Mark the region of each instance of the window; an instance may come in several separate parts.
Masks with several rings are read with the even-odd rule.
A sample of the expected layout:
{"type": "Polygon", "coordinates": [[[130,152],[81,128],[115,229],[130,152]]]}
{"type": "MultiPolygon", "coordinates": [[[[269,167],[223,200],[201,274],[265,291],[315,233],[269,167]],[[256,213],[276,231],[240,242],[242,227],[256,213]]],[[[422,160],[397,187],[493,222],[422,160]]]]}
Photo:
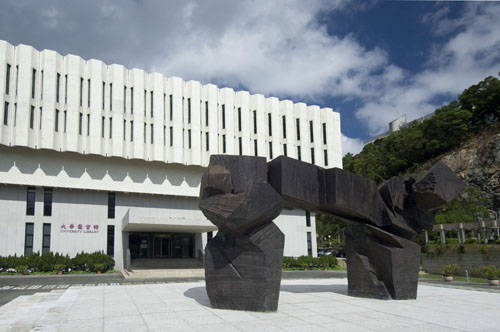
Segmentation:
{"type": "Polygon", "coordinates": [[[284,156],[287,156],[287,144],[284,144],[283,147],[283,152],[284,156]]]}
{"type": "Polygon", "coordinates": [[[213,231],[209,231],[211,232],[207,232],[207,243],[211,240],[213,239],[213,231]]]}
{"type": "Polygon", "coordinates": [[[130,104],[131,110],[131,114],[133,114],[134,106],[134,89],[132,86],[130,89],[130,94],[131,100],[130,104]]]}
{"type": "Polygon", "coordinates": [[[242,155],[242,139],[243,138],[239,137],[239,155],[242,155]]]}
{"type": "Polygon", "coordinates": [[[146,116],[146,112],[147,104],[146,106],[147,98],[147,90],[144,90],[144,116],[146,116]]]}
{"type": "Polygon", "coordinates": [[[170,121],[174,120],[173,119],[173,96],[171,93],[169,96],[169,103],[170,121]]]}
{"type": "Polygon", "coordinates": [[[305,212],[306,220],[306,227],[310,227],[311,226],[310,213],[311,212],[307,211],[305,212]]]}
{"type": "Polygon", "coordinates": [[[223,153],[226,153],[226,135],[222,135],[222,141],[223,147],[222,145],[223,153]]]}
{"type": "Polygon", "coordinates": [[[208,101],[206,101],[205,104],[205,125],[208,126],[209,124],[209,112],[208,101]]]}
{"type": "Polygon", "coordinates": [[[112,121],[112,117],[110,117],[109,120],[109,138],[112,139],[112,126],[113,122],[112,121]]]}
{"type": "Polygon", "coordinates": [[[82,135],[83,117],[83,114],[81,113],[79,113],[79,135],[82,135]]]}
{"type": "Polygon", "coordinates": [[[4,125],[8,125],[8,116],[9,108],[9,104],[10,103],[6,102],[4,104],[4,112],[3,123],[4,125]]]}
{"type": "Polygon", "coordinates": [[[114,219],[115,217],[115,210],[116,196],[115,192],[108,192],[108,219],[114,219]]]}
{"type": "Polygon", "coordinates": [[[123,112],[126,113],[126,102],[127,88],[128,87],[124,86],[123,99],[123,112]]]}
{"type": "Polygon", "coordinates": [[[310,133],[310,142],[313,142],[314,141],[313,128],[313,121],[309,121],[310,133]]]}
{"type": "Polygon", "coordinates": [[[191,149],[191,131],[189,128],[188,133],[188,148],[191,149]]]}
{"type": "Polygon", "coordinates": [[[36,69],[32,69],[32,80],[31,84],[32,90],[32,94],[31,98],[35,99],[36,82],[36,69]]]}
{"type": "Polygon", "coordinates": [[[47,253],[50,251],[50,247],[51,229],[51,224],[49,223],[44,223],[43,225],[43,229],[42,248],[42,253],[47,253]]]}
{"type": "Polygon", "coordinates": [[[115,226],[113,225],[108,225],[107,228],[107,253],[108,255],[113,257],[114,255],[114,244],[115,230],[115,226]]]}
{"type": "Polygon", "coordinates": [[[225,129],[225,105],[222,105],[222,129],[225,129]]]}
{"type": "Polygon", "coordinates": [[[166,145],[166,126],[164,126],[163,135],[163,143],[165,147],[166,145]]]}
{"type": "Polygon", "coordinates": [[[188,98],[188,124],[192,123],[191,122],[191,98],[188,98]]]}
{"type": "Polygon", "coordinates": [[[123,120],[123,141],[127,140],[126,139],[126,120],[123,120]]]}
{"type": "Polygon", "coordinates": [[[39,128],[41,131],[42,127],[42,118],[43,110],[41,106],[39,109],[39,128]]]}
{"type": "Polygon", "coordinates": [[[55,111],[55,131],[58,132],[59,128],[59,114],[60,112],[57,108],[55,111]]]}
{"type": "Polygon", "coordinates": [[[173,146],[173,127],[170,127],[170,136],[169,134],[170,138],[170,146],[173,146]]]}
{"type": "Polygon", "coordinates": [[[327,142],[326,127],[326,123],[324,123],[322,124],[323,134],[323,144],[325,144],[326,146],[327,142]]]}
{"type": "Polygon", "coordinates": [[[153,124],[150,124],[150,139],[152,145],[154,142],[154,129],[153,124]]]}
{"type": "Polygon", "coordinates": [[[307,232],[307,241],[308,255],[311,256],[312,256],[312,245],[311,232],[307,232]]]}
{"type": "Polygon", "coordinates": [[[91,135],[90,134],[90,116],[91,115],[87,114],[87,136],[91,135]]]}
{"type": "Polygon", "coordinates": [[[18,125],[16,124],[17,120],[17,103],[15,103],[14,106],[15,107],[14,112],[14,126],[18,125]]]}
{"type": "Polygon", "coordinates": [[[144,131],[143,129],[144,136],[143,134],[144,138],[144,143],[146,143],[146,138],[147,134],[146,136],[147,125],[148,124],[144,123],[144,131]]]}
{"type": "Polygon", "coordinates": [[[35,107],[33,106],[31,106],[30,117],[30,128],[33,129],[34,127],[34,117],[35,107]]]}
{"type": "Polygon", "coordinates": [[[87,86],[88,84],[88,89],[87,98],[88,104],[87,102],[89,109],[90,107],[91,91],[91,79],[88,79],[87,86]]]}
{"type": "Polygon", "coordinates": [[[65,102],[67,105],[67,100],[68,84],[68,76],[66,73],[65,78],[65,102]]]}
{"type": "Polygon", "coordinates": [[[301,160],[301,148],[299,145],[297,148],[297,158],[300,162],[301,160]]]}
{"type": "Polygon", "coordinates": [[[314,148],[311,148],[311,163],[314,164],[315,164],[315,161],[314,148]]]}
{"type": "Polygon", "coordinates": [[[112,111],[112,107],[113,95],[112,96],[113,88],[112,90],[113,85],[111,82],[109,85],[110,89],[108,90],[110,90],[109,99],[110,111],[112,111]]]}
{"type": "Polygon", "coordinates": [[[60,95],[60,77],[61,77],[60,73],[57,73],[56,84],[56,102],[59,103],[60,95]]]}
{"type": "Polygon", "coordinates": [[[286,116],[282,116],[283,133],[283,138],[286,139],[286,116]]]}
{"type": "Polygon", "coordinates": [[[7,94],[8,95],[10,91],[10,75],[11,65],[9,64],[7,64],[6,71],[6,75],[5,90],[5,94],[7,94]]]}
{"type": "Polygon", "coordinates": [[[165,121],[166,117],[166,95],[164,92],[163,101],[163,118],[165,121]]]}
{"type": "Polygon", "coordinates": [[[254,134],[257,134],[257,114],[255,109],[253,112],[253,120],[254,130],[254,134]]]}
{"type": "Polygon", "coordinates": [[[35,187],[28,187],[27,190],[27,198],[26,215],[29,216],[34,216],[35,214],[35,199],[36,191],[35,187]]]}
{"type": "Polygon", "coordinates": [[[101,123],[101,137],[104,138],[105,132],[105,118],[103,115],[101,123]]]}
{"type": "Polygon", "coordinates": [[[16,95],[18,94],[18,90],[19,74],[19,65],[16,65],[16,95]]]}
{"type": "Polygon", "coordinates": [[[44,79],[44,72],[42,69],[41,74],[41,82],[40,95],[40,99],[43,99],[43,95],[44,79]]]}
{"type": "Polygon", "coordinates": [[[80,78],[80,91],[79,89],[80,104],[81,108],[83,105],[83,83],[84,79],[82,78],[80,78]]]}
{"type": "Polygon", "coordinates": [[[105,107],[105,82],[103,82],[102,85],[102,108],[104,111],[105,107]]]}
{"type": "Polygon", "coordinates": [[[241,133],[242,130],[242,126],[241,113],[241,107],[239,107],[238,110],[238,129],[241,133]]]}
{"type": "Polygon", "coordinates": [[[63,130],[64,128],[64,133],[66,133],[67,123],[67,111],[64,111],[64,126],[63,130]]]}
{"type": "Polygon", "coordinates": [[[269,158],[272,159],[273,159],[273,153],[272,146],[272,142],[269,142],[269,158]]]}
{"type": "Polygon", "coordinates": [[[206,151],[209,151],[209,133],[207,132],[206,131],[205,135],[206,151]]]}
{"type": "Polygon", "coordinates": [[[32,254],[33,252],[33,243],[34,227],[34,223],[26,223],[25,226],[25,243],[24,256],[28,256],[32,254]]]}
{"type": "Polygon", "coordinates": [[[271,136],[272,136],[272,124],[271,113],[268,113],[268,135],[271,136]]]}
{"type": "Polygon", "coordinates": [[[130,124],[130,141],[133,142],[134,136],[134,132],[133,121],[131,121],[130,124]]]}
{"type": "Polygon", "coordinates": [[[154,103],[153,105],[154,94],[152,90],[150,93],[150,103],[151,113],[151,117],[152,119],[154,114],[153,111],[153,107],[154,103]]]}
{"type": "Polygon", "coordinates": [[[254,155],[257,156],[258,156],[258,147],[257,140],[254,140],[254,155]]]}

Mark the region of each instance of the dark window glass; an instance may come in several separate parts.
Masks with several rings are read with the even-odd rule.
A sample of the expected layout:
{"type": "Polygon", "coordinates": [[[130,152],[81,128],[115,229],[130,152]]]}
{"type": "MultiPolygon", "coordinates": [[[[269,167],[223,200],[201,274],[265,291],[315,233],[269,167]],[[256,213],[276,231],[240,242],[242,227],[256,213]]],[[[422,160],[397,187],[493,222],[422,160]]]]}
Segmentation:
{"type": "Polygon", "coordinates": [[[306,226],[309,227],[311,226],[310,212],[308,211],[305,212],[306,218],[306,226]]]}
{"type": "Polygon", "coordinates": [[[133,142],[134,137],[133,122],[132,120],[130,123],[130,141],[133,142]]]}
{"type": "Polygon", "coordinates": [[[87,114],[87,136],[91,135],[90,134],[90,114],[87,114]]]}
{"type": "Polygon", "coordinates": [[[127,88],[128,87],[124,86],[123,99],[123,112],[126,113],[126,100],[127,92],[127,88]]]}
{"type": "Polygon", "coordinates": [[[35,99],[35,92],[36,88],[35,90],[36,84],[36,69],[33,69],[32,72],[32,94],[31,98],[35,99]]]}
{"type": "Polygon", "coordinates": [[[39,128],[41,131],[42,127],[42,118],[43,110],[41,106],[39,109],[39,128]]]}
{"type": "Polygon", "coordinates": [[[44,223],[43,225],[43,229],[42,248],[42,253],[46,253],[50,251],[51,230],[51,224],[47,223],[44,223]]]}
{"type": "Polygon", "coordinates": [[[113,192],[108,192],[108,219],[114,219],[115,217],[115,212],[116,194],[113,192]]]}
{"type": "Polygon", "coordinates": [[[144,116],[146,116],[146,110],[147,106],[146,108],[147,96],[147,90],[144,90],[144,116]]]}
{"type": "Polygon", "coordinates": [[[130,104],[131,110],[131,114],[133,114],[134,106],[134,89],[132,86],[130,89],[130,94],[131,100],[130,104]]]}
{"type": "Polygon", "coordinates": [[[113,225],[108,225],[107,228],[107,253],[108,255],[113,257],[114,255],[114,244],[115,230],[115,226],[113,225]]]}
{"type": "Polygon", "coordinates": [[[66,133],[67,123],[67,111],[64,111],[64,133],[66,133]]]}
{"type": "Polygon", "coordinates": [[[223,148],[222,146],[223,150],[223,153],[226,153],[226,136],[224,135],[222,135],[223,142],[222,142],[223,144],[223,148]]]}
{"type": "Polygon", "coordinates": [[[272,142],[269,142],[269,158],[272,159],[273,157],[272,142]]]}
{"type": "Polygon", "coordinates": [[[312,256],[312,239],[311,232],[307,232],[307,239],[308,255],[311,256],[312,256]]]}
{"type": "Polygon", "coordinates": [[[101,123],[101,137],[104,138],[105,132],[105,118],[103,115],[101,123]]]}
{"type": "Polygon", "coordinates": [[[287,144],[284,144],[283,147],[283,153],[286,157],[287,155],[287,144]]]}
{"type": "Polygon", "coordinates": [[[170,127],[170,146],[173,146],[173,141],[174,131],[173,127],[170,127]]]}
{"type": "Polygon", "coordinates": [[[79,94],[80,100],[80,106],[83,106],[83,83],[84,79],[82,78],[80,78],[80,96],[79,94]]]}
{"type": "Polygon", "coordinates": [[[225,105],[222,105],[222,129],[225,129],[225,105]]]}
{"type": "Polygon", "coordinates": [[[258,147],[257,140],[254,140],[254,155],[257,156],[258,156],[258,147]]]}
{"type": "Polygon", "coordinates": [[[27,200],[26,215],[30,216],[34,216],[35,212],[35,196],[36,190],[35,192],[35,187],[28,187],[27,190],[27,200]]]}
{"type": "Polygon", "coordinates": [[[33,243],[34,227],[34,223],[26,223],[25,226],[25,241],[24,256],[32,255],[33,251],[33,243]]]}
{"type": "Polygon", "coordinates": [[[242,107],[238,108],[238,129],[241,133],[242,129],[242,125],[241,112],[241,108],[242,107]]]}
{"type": "Polygon", "coordinates": [[[40,94],[40,98],[43,99],[43,95],[44,79],[44,72],[42,69],[41,74],[41,81],[40,94]]]}
{"type": "Polygon", "coordinates": [[[163,141],[165,147],[166,145],[166,126],[164,126],[163,135],[163,141]]]}
{"type": "Polygon", "coordinates": [[[61,77],[60,73],[57,73],[56,86],[56,102],[59,102],[60,96],[60,75],[61,77]]]}
{"type": "Polygon", "coordinates": [[[103,82],[102,87],[102,108],[104,111],[105,107],[105,82],[103,82]]]}
{"type": "Polygon", "coordinates": [[[112,86],[113,86],[111,82],[109,85],[110,87],[110,92],[109,96],[110,95],[109,99],[110,111],[112,111],[112,102],[113,98],[112,91],[113,91],[112,86]]]}
{"type": "Polygon", "coordinates": [[[169,95],[169,105],[170,119],[172,122],[173,118],[173,95],[171,95],[173,94],[169,95]]]}
{"type": "Polygon", "coordinates": [[[45,188],[44,191],[44,216],[52,216],[52,202],[53,192],[52,188],[45,188]]]}
{"type": "Polygon", "coordinates": [[[209,124],[209,112],[208,101],[206,101],[205,104],[205,125],[208,126],[209,124]]]}
{"type": "Polygon", "coordinates": [[[207,232],[207,242],[208,242],[213,239],[213,232],[211,231],[209,232],[207,232]]]}
{"type": "Polygon", "coordinates": [[[325,144],[326,146],[327,142],[326,127],[326,123],[324,123],[322,124],[323,134],[323,144],[325,144]]]}
{"type": "Polygon", "coordinates": [[[10,103],[6,102],[4,104],[4,112],[3,123],[4,125],[8,125],[8,118],[9,104],[10,103]]]}
{"type": "Polygon", "coordinates": [[[154,144],[154,129],[153,124],[150,124],[150,138],[151,144],[154,144]]]}
{"type": "Polygon", "coordinates": [[[191,130],[188,130],[188,148],[191,149],[191,141],[192,143],[191,136],[191,130]]]}
{"type": "Polygon", "coordinates": [[[207,132],[205,133],[206,139],[206,151],[209,151],[209,133],[207,132]]]}
{"type": "Polygon", "coordinates": [[[88,79],[88,93],[87,97],[88,101],[88,107],[90,108],[91,91],[91,79],[88,79]]]}
{"type": "Polygon", "coordinates": [[[324,165],[327,166],[328,166],[328,159],[327,150],[324,150],[324,165]]]}
{"type": "Polygon", "coordinates": [[[283,138],[286,138],[286,117],[284,116],[282,116],[283,130],[283,138]]]}
{"type": "Polygon", "coordinates": [[[309,123],[310,127],[309,125],[310,129],[310,142],[313,142],[314,141],[313,134],[313,121],[310,121],[309,123]]]}
{"type": "Polygon", "coordinates": [[[112,117],[110,117],[109,120],[109,137],[111,140],[112,136],[112,117]]]}
{"type": "Polygon", "coordinates": [[[242,139],[240,136],[239,141],[239,155],[242,155],[242,139]]]}
{"type": "Polygon", "coordinates": [[[68,84],[68,76],[66,73],[65,78],[65,103],[67,104],[68,84]]]}
{"type": "Polygon", "coordinates": [[[191,98],[188,98],[188,123],[191,123],[191,98]]]}
{"type": "Polygon", "coordinates": [[[81,113],[79,113],[79,135],[82,135],[83,117],[83,114],[81,113]]]}
{"type": "Polygon", "coordinates": [[[8,95],[10,91],[10,75],[11,65],[9,64],[7,64],[6,71],[6,75],[5,90],[5,94],[7,94],[8,95]]]}
{"type": "Polygon", "coordinates": [[[257,134],[257,115],[256,111],[253,111],[253,118],[254,130],[254,134],[257,134]]]}
{"type": "Polygon", "coordinates": [[[151,110],[151,118],[153,118],[154,113],[153,109],[153,105],[154,93],[152,90],[150,93],[150,100],[151,106],[150,104],[151,110]]]}
{"type": "Polygon", "coordinates": [[[57,108],[55,111],[55,131],[58,132],[59,126],[59,114],[60,112],[57,108]]]}
{"type": "Polygon", "coordinates": [[[314,164],[315,164],[315,161],[314,148],[311,148],[311,163],[314,164]]]}
{"type": "Polygon", "coordinates": [[[144,138],[144,143],[146,143],[147,131],[146,133],[147,125],[148,124],[144,123],[144,131],[143,129],[144,136],[143,134],[144,138]]]}
{"type": "Polygon", "coordinates": [[[271,115],[272,114],[268,113],[268,135],[271,136],[272,136],[272,122],[271,115]]]}
{"type": "Polygon", "coordinates": [[[297,148],[297,158],[300,162],[301,158],[301,148],[299,145],[297,148]]]}
{"type": "Polygon", "coordinates": [[[33,106],[31,106],[30,115],[30,128],[33,129],[34,127],[34,117],[35,107],[33,106]]]}

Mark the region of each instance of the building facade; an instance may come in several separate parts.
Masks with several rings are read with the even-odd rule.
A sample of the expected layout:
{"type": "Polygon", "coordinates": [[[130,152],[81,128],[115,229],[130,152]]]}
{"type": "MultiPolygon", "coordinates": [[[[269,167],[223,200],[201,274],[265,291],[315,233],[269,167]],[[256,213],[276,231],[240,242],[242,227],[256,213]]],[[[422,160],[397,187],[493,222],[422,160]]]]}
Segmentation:
{"type": "MultiPolygon", "coordinates": [[[[201,177],[211,154],[257,155],[271,160],[280,154],[327,167],[341,167],[340,116],[331,110],[261,95],[189,81],[136,69],[129,70],[121,65],[107,65],[97,60],[86,60],[74,55],[62,56],[51,50],[38,51],[27,45],[14,46],[5,41],[0,41],[0,226],[0,255],[49,251],[73,254],[82,251],[102,250],[114,256],[117,270],[123,268],[129,259],[160,257],[165,258],[198,257],[216,228],[199,212],[197,200],[201,177]]],[[[286,236],[285,256],[316,254],[315,216],[300,210],[286,210],[275,221],[286,236]]]]}

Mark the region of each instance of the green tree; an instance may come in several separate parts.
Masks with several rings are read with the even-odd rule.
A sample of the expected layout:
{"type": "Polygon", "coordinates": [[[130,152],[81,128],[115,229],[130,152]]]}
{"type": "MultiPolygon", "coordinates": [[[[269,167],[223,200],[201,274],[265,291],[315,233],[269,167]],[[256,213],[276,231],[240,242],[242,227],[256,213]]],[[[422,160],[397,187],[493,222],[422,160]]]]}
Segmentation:
{"type": "Polygon", "coordinates": [[[472,123],[474,129],[478,130],[488,123],[495,122],[500,118],[500,80],[494,77],[490,76],[477,84],[473,85],[462,92],[458,98],[461,108],[468,110],[473,112],[472,123]]]}
{"type": "Polygon", "coordinates": [[[487,200],[479,191],[479,190],[472,186],[467,186],[460,195],[442,207],[436,217],[436,224],[459,223],[475,222],[478,217],[488,217],[490,212],[486,207],[487,200]]]}
{"type": "Polygon", "coordinates": [[[330,215],[324,214],[316,214],[316,230],[319,241],[318,242],[318,247],[330,247],[330,241],[333,246],[342,246],[344,242],[344,232],[345,224],[340,220],[330,215]]]}

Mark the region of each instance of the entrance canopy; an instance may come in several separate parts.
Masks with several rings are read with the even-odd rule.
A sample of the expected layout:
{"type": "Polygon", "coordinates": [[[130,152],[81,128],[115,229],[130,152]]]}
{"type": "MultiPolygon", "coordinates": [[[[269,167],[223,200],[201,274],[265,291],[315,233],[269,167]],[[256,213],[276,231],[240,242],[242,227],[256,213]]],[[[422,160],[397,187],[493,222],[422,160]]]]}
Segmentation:
{"type": "Polygon", "coordinates": [[[211,222],[204,218],[200,211],[200,218],[187,218],[176,216],[172,216],[167,212],[163,215],[145,215],[145,209],[130,208],[122,221],[122,230],[130,232],[168,232],[191,233],[198,233],[214,231],[218,229],[211,222]]]}

